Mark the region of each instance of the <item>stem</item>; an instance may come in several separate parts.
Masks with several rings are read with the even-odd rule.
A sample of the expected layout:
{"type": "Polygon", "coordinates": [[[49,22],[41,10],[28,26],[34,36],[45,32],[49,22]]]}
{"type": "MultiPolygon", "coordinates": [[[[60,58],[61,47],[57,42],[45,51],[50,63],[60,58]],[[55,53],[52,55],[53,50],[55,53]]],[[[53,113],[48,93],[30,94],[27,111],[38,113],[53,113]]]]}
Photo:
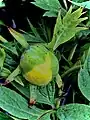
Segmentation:
{"type": "Polygon", "coordinates": [[[83,65],[78,65],[73,67],[72,67],[61,75],[61,78],[63,78],[68,74],[76,70],[81,68],[83,65]]]}
{"type": "Polygon", "coordinates": [[[48,113],[52,113],[56,112],[56,111],[52,109],[53,110],[48,110],[40,116],[37,120],[40,120],[44,115],[48,113]]]}

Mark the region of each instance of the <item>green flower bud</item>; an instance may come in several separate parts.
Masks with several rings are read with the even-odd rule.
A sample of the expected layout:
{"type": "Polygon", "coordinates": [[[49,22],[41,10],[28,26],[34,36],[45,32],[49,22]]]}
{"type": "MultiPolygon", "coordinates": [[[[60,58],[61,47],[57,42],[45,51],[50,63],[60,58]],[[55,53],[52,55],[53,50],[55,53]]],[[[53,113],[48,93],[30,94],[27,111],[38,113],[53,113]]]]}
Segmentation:
{"type": "Polygon", "coordinates": [[[32,45],[32,46],[22,54],[20,62],[20,65],[23,75],[27,81],[28,80],[31,83],[39,86],[48,84],[52,79],[54,77],[58,74],[59,69],[59,65],[58,60],[54,54],[50,51],[43,45],[32,45]]]}

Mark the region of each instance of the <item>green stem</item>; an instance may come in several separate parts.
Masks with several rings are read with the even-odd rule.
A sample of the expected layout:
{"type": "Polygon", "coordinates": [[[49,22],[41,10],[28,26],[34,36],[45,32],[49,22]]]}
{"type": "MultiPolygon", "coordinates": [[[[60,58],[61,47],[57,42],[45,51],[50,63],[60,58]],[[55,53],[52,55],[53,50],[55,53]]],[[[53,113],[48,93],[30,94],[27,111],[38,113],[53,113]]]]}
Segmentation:
{"type": "Polygon", "coordinates": [[[48,113],[52,113],[57,112],[55,110],[51,109],[52,110],[48,110],[40,116],[37,120],[40,120],[44,115],[48,113]]]}
{"type": "Polygon", "coordinates": [[[81,68],[82,66],[83,65],[78,65],[73,67],[72,67],[68,70],[64,72],[61,76],[61,78],[63,78],[70,73],[81,68]]]}

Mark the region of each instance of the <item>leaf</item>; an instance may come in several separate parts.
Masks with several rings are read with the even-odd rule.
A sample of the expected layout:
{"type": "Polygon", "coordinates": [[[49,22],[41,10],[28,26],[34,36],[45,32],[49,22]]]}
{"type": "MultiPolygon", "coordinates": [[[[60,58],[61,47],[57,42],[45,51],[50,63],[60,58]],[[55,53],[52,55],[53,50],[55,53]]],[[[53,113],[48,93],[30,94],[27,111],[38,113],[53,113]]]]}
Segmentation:
{"type": "MultiPolygon", "coordinates": [[[[79,3],[69,0],[67,1],[70,1],[72,4],[82,7],[89,9],[90,9],[90,1],[87,1],[79,3]]],[[[78,2],[80,2],[79,0],[78,2]]]]}
{"type": "Polygon", "coordinates": [[[29,85],[26,85],[26,84],[23,86],[22,86],[16,82],[14,81],[12,81],[11,84],[21,93],[27,98],[29,99],[30,98],[29,91],[29,85]]]}
{"type": "Polygon", "coordinates": [[[21,85],[24,86],[23,79],[23,77],[19,75],[15,77],[14,80],[21,85]]]}
{"type": "Polygon", "coordinates": [[[11,73],[9,69],[8,71],[8,69],[3,67],[0,71],[0,77],[7,78],[10,74],[11,73]]]}
{"type": "Polygon", "coordinates": [[[59,73],[56,77],[56,81],[58,88],[61,88],[63,84],[60,74],[59,76],[59,73]]]}
{"type": "Polygon", "coordinates": [[[2,43],[8,42],[5,38],[0,35],[0,41],[4,42],[2,43]]]}
{"type": "Polygon", "coordinates": [[[45,115],[39,116],[41,117],[37,120],[51,120],[50,116],[51,114],[52,113],[46,113],[45,115]]]}
{"type": "Polygon", "coordinates": [[[77,27],[78,24],[87,19],[87,17],[81,18],[79,17],[83,14],[82,12],[82,8],[77,9],[76,11],[72,12],[72,5],[69,10],[63,18],[62,20],[61,18],[60,11],[57,18],[56,24],[54,28],[54,31],[52,40],[49,44],[48,47],[54,50],[60,45],[70,40],[72,39],[70,38],[73,38],[78,31],[79,33],[79,31],[87,29],[88,28],[82,27],[77,27]]]}
{"type": "Polygon", "coordinates": [[[12,53],[16,55],[17,57],[18,55],[15,45],[14,47],[12,42],[5,42],[2,44],[0,44],[0,46],[4,48],[6,50],[7,50],[12,53]]]}
{"type": "Polygon", "coordinates": [[[79,73],[78,76],[78,85],[81,92],[90,102],[90,48],[89,48],[87,56],[84,63],[83,68],[81,68],[79,73]]]}
{"type": "Polygon", "coordinates": [[[53,11],[48,11],[46,12],[45,12],[43,16],[51,17],[55,16],[53,17],[57,17],[58,13],[53,11]]]}
{"type": "Polygon", "coordinates": [[[71,61],[73,57],[77,47],[77,43],[72,49],[70,52],[68,59],[68,61],[71,61]]]}
{"type": "MultiPolygon", "coordinates": [[[[14,78],[18,76],[18,74],[22,73],[21,72],[19,66],[8,76],[9,77],[5,80],[9,82],[10,82],[16,79],[14,78]]],[[[17,82],[17,81],[16,80],[16,82],[17,82]]]]}
{"type": "Polygon", "coordinates": [[[13,29],[12,28],[8,28],[8,29],[12,35],[22,46],[22,47],[27,48],[29,44],[27,42],[23,35],[18,32],[17,32],[13,29]]]}
{"type": "Polygon", "coordinates": [[[55,88],[55,84],[53,80],[51,83],[50,83],[46,86],[38,87],[37,92],[37,102],[47,104],[53,107],[54,109],[55,100],[54,102],[55,88]]]}
{"type": "Polygon", "coordinates": [[[36,6],[41,8],[42,9],[47,10],[48,13],[45,13],[44,16],[48,16],[46,15],[51,16],[52,14],[55,18],[60,8],[60,4],[58,0],[33,0],[36,2],[30,2],[36,6]]]}
{"type": "Polygon", "coordinates": [[[23,35],[29,44],[30,43],[41,43],[42,41],[42,43],[46,42],[42,39],[40,39],[33,35],[28,33],[27,35],[26,33],[24,34],[23,35]]]}
{"type": "Polygon", "coordinates": [[[41,40],[41,38],[38,32],[34,26],[33,26],[29,20],[30,19],[27,19],[30,27],[31,29],[31,30],[35,36],[36,37],[41,40]]]}
{"type": "Polygon", "coordinates": [[[40,116],[46,112],[46,111],[40,109],[35,107],[36,106],[32,106],[31,108],[28,107],[28,103],[26,99],[25,99],[20,95],[14,91],[9,89],[10,88],[8,88],[1,86],[0,87],[0,92],[1,90],[0,95],[0,108],[1,108],[6,111],[8,111],[8,113],[18,118],[25,119],[29,119],[29,120],[33,119],[34,120],[38,120],[36,119],[40,117],[38,116],[40,116]]]}
{"type": "Polygon", "coordinates": [[[0,0],[0,8],[5,7],[5,2],[4,4],[3,0],[0,0]]]}
{"type": "Polygon", "coordinates": [[[0,48],[0,68],[4,67],[3,66],[6,55],[4,49],[2,48],[0,48]]]}
{"type": "Polygon", "coordinates": [[[12,119],[7,115],[1,112],[0,113],[0,120],[14,120],[12,119]]]}
{"type": "Polygon", "coordinates": [[[60,120],[90,120],[90,106],[82,104],[70,104],[63,106],[58,109],[57,111],[57,115],[59,119],[60,120]]]}
{"type": "Polygon", "coordinates": [[[30,95],[31,99],[30,97],[31,101],[33,99],[37,101],[35,102],[42,103],[52,106],[53,108],[54,106],[54,104],[55,100],[54,102],[55,89],[55,85],[52,81],[52,83],[50,83],[46,86],[42,86],[40,87],[32,85],[30,85],[30,95]]]}

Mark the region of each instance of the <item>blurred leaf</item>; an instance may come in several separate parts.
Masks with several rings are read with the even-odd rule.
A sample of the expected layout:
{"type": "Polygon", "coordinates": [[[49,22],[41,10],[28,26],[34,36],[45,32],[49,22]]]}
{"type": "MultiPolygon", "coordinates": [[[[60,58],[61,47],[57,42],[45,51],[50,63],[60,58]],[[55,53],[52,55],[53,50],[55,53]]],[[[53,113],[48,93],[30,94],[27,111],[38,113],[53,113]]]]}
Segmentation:
{"type": "Polygon", "coordinates": [[[42,9],[47,10],[48,14],[46,13],[45,12],[44,17],[46,15],[47,17],[47,14],[49,18],[52,14],[54,18],[55,17],[56,17],[57,14],[59,10],[61,5],[60,4],[58,0],[42,0],[44,1],[40,0],[33,0],[36,2],[30,2],[33,4],[38,7],[40,7],[42,9]]]}
{"type": "Polygon", "coordinates": [[[85,1],[84,3],[83,1],[76,1],[76,2],[70,0],[67,0],[70,1],[73,4],[81,7],[84,7],[84,8],[90,9],[90,1],[85,1]],[[77,2],[79,2],[78,4],[77,2]],[[81,2],[81,3],[80,3],[81,2]]]}
{"type": "Polygon", "coordinates": [[[4,4],[3,0],[0,0],[0,8],[5,7],[5,2],[4,4]]]}
{"type": "Polygon", "coordinates": [[[4,42],[2,43],[8,42],[5,38],[0,35],[0,41],[4,42]]]}
{"type": "Polygon", "coordinates": [[[29,44],[27,42],[23,35],[18,32],[17,32],[13,29],[12,28],[8,28],[8,29],[12,35],[22,46],[22,47],[27,48],[29,44]]]}
{"type": "Polygon", "coordinates": [[[3,66],[6,55],[4,49],[2,48],[0,48],[0,68],[4,67],[3,66]]]}
{"type": "Polygon", "coordinates": [[[0,120],[14,120],[11,118],[7,115],[1,112],[0,113],[0,120]]]}
{"type": "Polygon", "coordinates": [[[25,99],[20,95],[17,93],[13,91],[8,88],[1,86],[0,87],[0,92],[1,90],[0,95],[0,108],[4,109],[2,110],[9,111],[7,112],[14,116],[18,118],[25,119],[27,119],[32,120],[30,119],[36,120],[43,114],[47,111],[45,111],[40,109],[35,107],[36,106],[32,106],[31,108],[28,107],[28,103],[26,99],[25,99]]]}
{"type": "Polygon", "coordinates": [[[82,8],[77,9],[76,11],[72,12],[72,5],[69,10],[63,18],[62,20],[61,17],[60,12],[59,12],[56,23],[54,30],[52,41],[49,43],[48,47],[52,49],[52,47],[54,51],[59,45],[60,45],[70,40],[72,39],[70,38],[73,38],[77,32],[82,31],[80,30],[84,30],[87,28],[83,27],[77,27],[78,24],[87,19],[87,17],[81,18],[79,17],[83,14],[82,12],[82,8]]]}
{"type": "Polygon", "coordinates": [[[84,63],[83,68],[81,68],[79,73],[78,76],[78,85],[81,92],[90,102],[90,73],[89,75],[90,71],[90,48],[89,48],[87,56],[84,63]]]}
{"type": "Polygon", "coordinates": [[[57,115],[59,119],[60,120],[90,120],[90,106],[82,104],[67,104],[69,105],[61,106],[57,111],[57,115]]]}
{"type": "Polygon", "coordinates": [[[1,19],[0,21],[0,25],[6,26],[5,25],[4,23],[1,19]]]}
{"type": "Polygon", "coordinates": [[[78,2],[84,2],[86,0],[73,0],[71,1],[78,2]]]}

